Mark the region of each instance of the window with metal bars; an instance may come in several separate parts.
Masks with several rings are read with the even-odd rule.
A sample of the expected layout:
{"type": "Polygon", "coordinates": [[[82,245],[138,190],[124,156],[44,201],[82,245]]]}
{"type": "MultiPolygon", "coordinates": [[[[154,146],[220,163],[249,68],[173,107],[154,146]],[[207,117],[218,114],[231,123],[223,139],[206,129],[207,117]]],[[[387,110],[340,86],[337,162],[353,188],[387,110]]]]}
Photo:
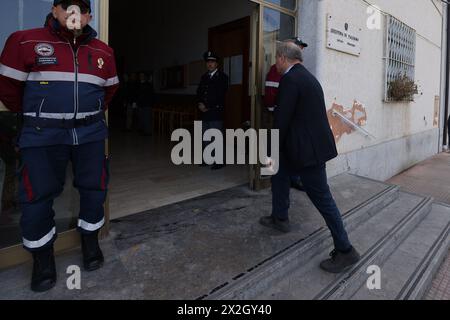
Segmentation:
{"type": "MultiPolygon", "coordinates": [[[[392,89],[394,85],[398,88],[404,86],[406,91],[414,87],[415,73],[416,32],[415,30],[397,19],[388,15],[386,18],[386,31],[385,54],[385,101],[393,101],[397,100],[393,93],[392,89]]],[[[408,98],[400,100],[413,100],[411,95],[407,95],[408,98]]]]}

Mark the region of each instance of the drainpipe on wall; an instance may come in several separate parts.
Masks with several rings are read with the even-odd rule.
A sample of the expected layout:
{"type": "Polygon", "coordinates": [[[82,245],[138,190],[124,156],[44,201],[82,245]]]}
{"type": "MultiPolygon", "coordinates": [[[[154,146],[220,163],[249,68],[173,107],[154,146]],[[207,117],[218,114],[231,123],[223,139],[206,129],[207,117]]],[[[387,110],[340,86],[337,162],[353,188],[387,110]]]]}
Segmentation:
{"type": "Polygon", "coordinates": [[[448,20],[449,14],[448,5],[445,3],[443,3],[442,28],[441,55],[441,74],[440,97],[440,104],[441,108],[440,115],[440,127],[439,138],[438,153],[441,153],[443,150],[444,144],[448,144],[447,134],[448,130],[447,126],[448,114],[448,89],[449,75],[448,68],[449,60],[447,56],[449,51],[448,50],[448,20]]]}
{"type": "Polygon", "coordinates": [[[443,143],[449,145],[450,145],[450,141],[448,141],[448,130],[450,130],[448,126],[447,118],[449,114],[450,84],[450,61],[449,57],[450,51],[450,37],[449,39],[450,31],[450,11],[448,8],[448,4],[446,4],[446,9],[444,12],[444,16],[446,10],[447,12],[446,19],[447,17],[446,23],[447,27],[446,32],[446,41],[447,43],[445,57],[446,55],[446,66],[445,70],[446,76],[445,102],[445,126],[446,130],[444,132],[445,135],[444,140],[448,143],[443,143]]]}
{"type": "MultiPolygon", "coordinates": [[[[317,3],[317,8],[316,15],[317,13],[316,31],[315,29],[316,35],[316,39],[318,40],[316,44],[316,75],[320,82],[325,82],[324,74],[325,74],[324,64],[326,57],[327,52],[326,45],[326,34],[327,20],[326,15],[328,14],[327,9],[327,0],[319,0],[317,3]]],[[[326,85],[326,83],[323,84],[326,85]]]]}
{"type": "Polygon", "coordinates": [[[321,81],[320,72],[321,70],[322,56],[324,52],[325,42],[325,12],[323,7],[326,0],[303,0],[299,2],[299,14],[298,33],[304,41],[306,41],[309,45],[308,49],[304,51],[305,66],[321,81]]]}

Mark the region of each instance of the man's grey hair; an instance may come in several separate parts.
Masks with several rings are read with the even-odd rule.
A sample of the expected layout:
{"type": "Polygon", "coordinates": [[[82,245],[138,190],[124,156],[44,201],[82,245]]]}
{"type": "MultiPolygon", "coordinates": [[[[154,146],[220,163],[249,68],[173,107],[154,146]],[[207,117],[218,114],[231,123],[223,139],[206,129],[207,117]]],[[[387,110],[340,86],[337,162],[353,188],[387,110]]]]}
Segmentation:
{"type": "Polygon", "coordinates": [[[298,60],[303,63],[303,54],[301,48],[294,43],[294,42],[290,40],[286,40],[281,42],[277,42],[277,48],[276,55],[279,56],[283,56],[287,58],[288,60],[293,61],[298,60]]]}

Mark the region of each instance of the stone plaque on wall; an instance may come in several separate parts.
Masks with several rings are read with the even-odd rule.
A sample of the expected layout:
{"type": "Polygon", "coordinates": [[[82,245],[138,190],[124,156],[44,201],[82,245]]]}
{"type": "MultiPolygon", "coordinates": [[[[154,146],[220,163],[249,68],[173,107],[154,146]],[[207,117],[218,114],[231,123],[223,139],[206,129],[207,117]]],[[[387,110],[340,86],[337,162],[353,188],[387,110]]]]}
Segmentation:
{"type": "Polygon", "coordinates": [[[339,51],[345,53],[357,56],[360,56],[361,52],[361,33],[362,29],[349,21],[346,21],[342,19],[336,19],[333,15],[329,14],[327,16],[327,48],[339,51]]]}

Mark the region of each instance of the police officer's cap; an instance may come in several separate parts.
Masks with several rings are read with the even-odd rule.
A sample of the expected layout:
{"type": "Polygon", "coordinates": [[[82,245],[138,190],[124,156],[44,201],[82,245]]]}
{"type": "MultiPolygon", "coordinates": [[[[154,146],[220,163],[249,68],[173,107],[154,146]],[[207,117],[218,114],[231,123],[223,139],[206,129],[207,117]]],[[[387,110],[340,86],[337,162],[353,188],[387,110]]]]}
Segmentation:
{"type": "Polygon", "coordinates": [[[304,48],[308,47],[308,44],[304,42],[298,37],[293,37],[295,38],[289,39],[291,40],[298,46],[304,47],[304,48]]]}
{"type": "MultiPolygon", "coordinates": [[[[82,2],[91,12],[91,1],[89,0],[80,0],[81,4],[82,2]]],[[[62,3],[67,2],[67,0],[54,0],[53,3],[54,6],[56,6],[62,3]]]]}
{"type": "Polygon", "coordinates": [[[211,51],[206,51],[208,52],[205,52],[203,56],[205,61],[207,62],[208,61],[216,61],[216,63],[219,59],[219,57],[211,51]]]}

